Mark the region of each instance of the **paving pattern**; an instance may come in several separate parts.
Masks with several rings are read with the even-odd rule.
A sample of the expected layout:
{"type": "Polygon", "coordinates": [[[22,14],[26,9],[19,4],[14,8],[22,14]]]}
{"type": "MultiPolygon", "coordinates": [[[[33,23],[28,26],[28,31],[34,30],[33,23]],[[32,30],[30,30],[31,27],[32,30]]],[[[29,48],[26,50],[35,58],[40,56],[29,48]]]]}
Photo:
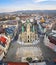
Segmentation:
{"type": "MultiPolygon", "coordinates": [[[[16,35],[15,39],[11,42],[10,47],[9,46],[8,52],[6,56],[5,61],[20,62],[21,61],[21,57],[22,55],[18,55],[18,56],[16,56],[17,51],[19,51],[20,48],[20,52],[22,54],[22,52],[25,48],[26,50],[30,50],[31,49],[32,50],[31,52],[33,51],[34,53],[36,49],[36,53],[38,53],[37,51],[38,51],[38,48],[40,48],[41,53],[43,56],[43,58],[49,60],[49,61],[52,60],[56,58],[56,53],[52,50],[46,46],[45,46],[43,41],[44,41],[44,38],[42,37],[39,38],[40,39],[40,42],[37,44],[36,45],[28,45],[29,46],[21,45],[19,43],[17,43],[17,39],[18,39],[19,33],[22,30],[20,29],[22,27],[18,26],[18,29],[20,29],[20,30],[18,30],[18,33],[16,35]],[[18,57],[19,56],[19,58],[18,57]],[[33,49],[34,49],[34,50],[33,49]]],[[[37,28],[36,28],[37,29],[37,28]]],[[[38,34],[38,33],[37,33],[38,34]]],[[[38,55],[38,54],[37,55],[38,55]]]]}
{"type": "MultiPolygon", "coordinates": [[[[39,53],[38,53],[38,49],[40,49],[40,51],[39,52],[41,51],[41,54],[40,55],[42,54],[45,60],[46,59],[50,61],[51,60],[55,59],[56,58],[56,53],[49,48],[45,46],[43,41],[44,39],[43,38],[40,38],[40,42],[38,43],[38,45],[28,45],[28,46],[26,46],[25,45],[23,46],[16,42],[16,41],[12,42],[8,51],[7,55],[6,55],[5,61],[20,62],[21,61],[21,57],[23,57],[23,53],[24,51],[29,51],[30,50],[31,52],[34,52],[32,54],[35,53],[35,55],[38,55],[39,53]],[[18,50],[21,53],[18,55],[19,56],[19,58],[16,57],[16,54],[18,50]],[[20,50],[20,51],[19,50],[20,50]]],[[[31,54],[31,53],[30,54],[31,54]]]]}

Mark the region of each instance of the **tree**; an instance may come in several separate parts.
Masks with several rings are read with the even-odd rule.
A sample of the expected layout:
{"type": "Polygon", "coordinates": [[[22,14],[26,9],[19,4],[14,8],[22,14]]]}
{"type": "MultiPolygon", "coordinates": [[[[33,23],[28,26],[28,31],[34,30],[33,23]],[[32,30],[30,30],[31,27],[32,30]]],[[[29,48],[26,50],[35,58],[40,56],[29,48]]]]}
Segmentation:
{"type": "Polygon", "coordinates": [[[27,57],[26,59],[28,62],[32,62],[32,58],[31,57],[27,57]]]}

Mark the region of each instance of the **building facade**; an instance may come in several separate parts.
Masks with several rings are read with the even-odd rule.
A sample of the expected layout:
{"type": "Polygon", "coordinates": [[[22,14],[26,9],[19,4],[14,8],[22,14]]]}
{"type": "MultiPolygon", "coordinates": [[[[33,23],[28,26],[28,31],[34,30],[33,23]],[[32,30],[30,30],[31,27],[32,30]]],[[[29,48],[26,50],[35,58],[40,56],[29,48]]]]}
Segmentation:
{"type": "Polygon", "coordinates": [[[37,34],[35,32],[34,24],[33,26],[30,22],[30,20],[26,20],[25,26],[23,23],[22,27],[22,31],[20,35],[19,34],[19,38],[22,42],[27,43],[31,43],[37,39],[37,34]]]}

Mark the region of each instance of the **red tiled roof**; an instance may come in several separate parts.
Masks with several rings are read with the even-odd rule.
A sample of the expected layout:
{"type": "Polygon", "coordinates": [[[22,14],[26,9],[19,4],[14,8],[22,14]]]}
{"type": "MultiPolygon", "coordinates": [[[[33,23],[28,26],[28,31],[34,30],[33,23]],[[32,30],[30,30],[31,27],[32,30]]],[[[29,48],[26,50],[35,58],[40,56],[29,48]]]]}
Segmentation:
{"type": "Polygon", "coordinates": [[[30,65],[28,63],[16,62],[8,62],[8,65],[30,65]]]}
{"type": "Polygon", "coordinates": [[[2,41],[3,44],[6,44],[6,40],[7,40],[5,37],[1,36],[0,39],[0,43],[2,41]]]}

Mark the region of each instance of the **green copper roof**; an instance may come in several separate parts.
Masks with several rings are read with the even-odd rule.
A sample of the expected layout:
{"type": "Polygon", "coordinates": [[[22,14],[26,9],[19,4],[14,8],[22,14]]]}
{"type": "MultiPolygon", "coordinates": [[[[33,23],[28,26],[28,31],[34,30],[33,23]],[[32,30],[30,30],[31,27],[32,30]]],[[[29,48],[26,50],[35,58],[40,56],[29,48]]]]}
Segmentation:
{"type": "Polygon", "coordinates": [[[34,27],[33,25],[32,32],[36,31],[35,30],[34,27]]]}
{"type": "Polygon", "coordinates": [[[29,19],[25,21],[28,23],[31,21],[29,19]]]}
{"type": "Polygon", "coordinates": [[[22,26],[22,32],[24,32],[24,26],[22,26]]]}

